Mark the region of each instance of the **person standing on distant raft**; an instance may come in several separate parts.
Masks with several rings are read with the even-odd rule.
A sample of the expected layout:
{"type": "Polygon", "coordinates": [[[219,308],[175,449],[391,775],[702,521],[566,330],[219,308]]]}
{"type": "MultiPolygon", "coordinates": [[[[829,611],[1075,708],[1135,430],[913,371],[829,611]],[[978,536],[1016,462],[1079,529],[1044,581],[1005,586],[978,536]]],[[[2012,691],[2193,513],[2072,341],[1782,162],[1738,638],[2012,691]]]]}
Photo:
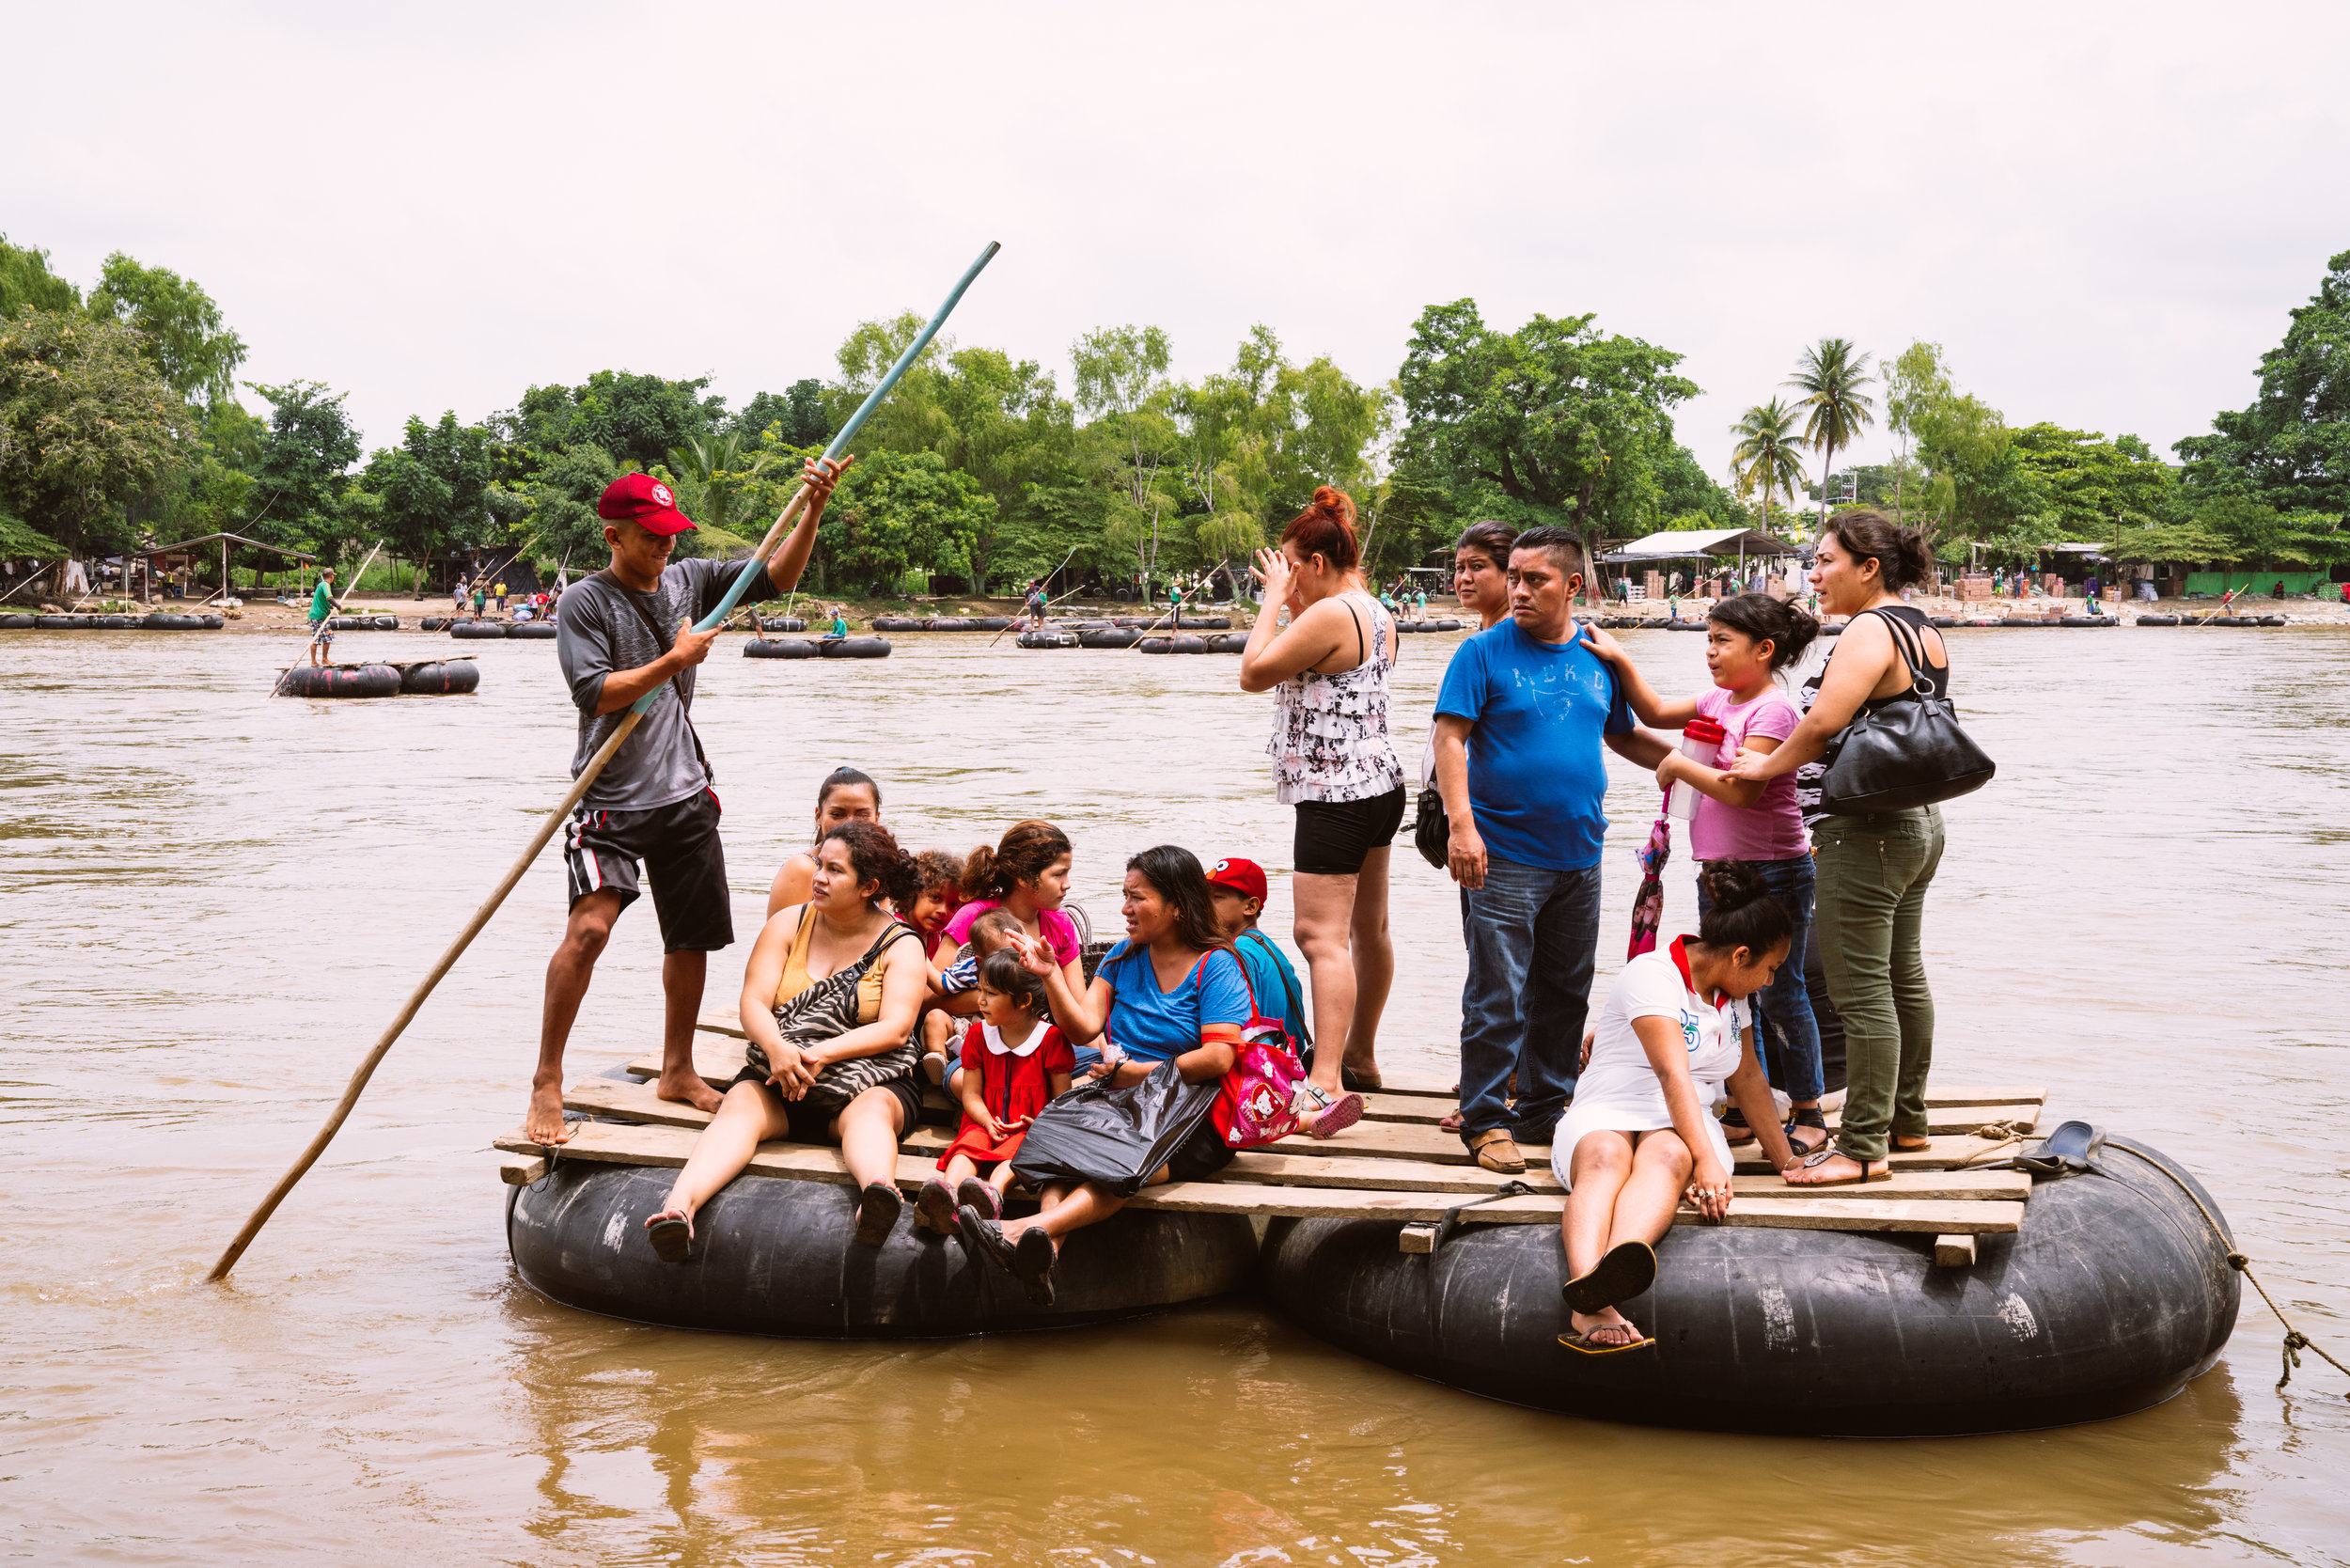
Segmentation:
{"type": "Polygon", "coordinates": [[[315,667],[331,661],[332,630],[326,629],[326,621],[334,611],[333,567],[322,569],[313,592],[308,614],[308,624],[313,637],[308,649],[310,665],[315,667]]]}
{"type": "MultiPolygon", "coordinates": [[[[586,794],[565,833],[570,919],[546,972],[540,1047],[525,1123],[526,1137],[549,1145],[568,1138],[561,1105],[563,1054],[571,1027],[617,917],[639,895],[638,862],[644,862],[663,938],[666,1012],[659,1097],[714,1112],[720,1098],[694,1072],[690,1042],[703,994],[707,955],[734,940],[713,778],[690,718],[695,667],[705,660],[716,634],[694,631],[693,622],[713,611],[749,562],[669,559],[678,535],[694,527],[666,484],[639,472],[616,479],[598,502],[611,563],[564,593],[557,617],[557,659],[580,718],[572,775],[576,777],[639,698],[668,684],[586,794]]],[[[765,570],[776,592],[791,590],[810,555],[825,502],[852,461],[815,460],[805,466],[809,504],[765,570]]]]}

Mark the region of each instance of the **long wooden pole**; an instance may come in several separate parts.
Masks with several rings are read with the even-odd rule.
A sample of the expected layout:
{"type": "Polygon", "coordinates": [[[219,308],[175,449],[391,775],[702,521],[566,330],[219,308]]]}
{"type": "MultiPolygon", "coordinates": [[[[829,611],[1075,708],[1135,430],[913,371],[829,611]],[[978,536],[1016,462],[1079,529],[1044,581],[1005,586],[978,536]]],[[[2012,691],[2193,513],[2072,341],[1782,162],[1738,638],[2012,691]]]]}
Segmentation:
{"type": "MultiPolygon", "coordinates": [[[[494,891],[417,986],[355,1071],[327,1121],[247,1220],[207,1277],[215,1282],[226,1278],[291,1189],[314,1165],[351,1113],[381,1061],[440,981],[493,917],[568,815],[574,809],[634,729],[669,687],[666,682],[635,702],[574,780],[560,803],[545,819],[494,891]]],[[[932,339],[975,277],[1001,247],[992,241],[966,271],[934,316],[837,434],[823,456],[837,459],[864,422],[932,339]]],[[[716,608],[696,627],[700,631],[713,630],[728,619],[754,576],[765,577],[763,566],[806,507],[809,493],[805,481],[790,501],[716,608]]]]}

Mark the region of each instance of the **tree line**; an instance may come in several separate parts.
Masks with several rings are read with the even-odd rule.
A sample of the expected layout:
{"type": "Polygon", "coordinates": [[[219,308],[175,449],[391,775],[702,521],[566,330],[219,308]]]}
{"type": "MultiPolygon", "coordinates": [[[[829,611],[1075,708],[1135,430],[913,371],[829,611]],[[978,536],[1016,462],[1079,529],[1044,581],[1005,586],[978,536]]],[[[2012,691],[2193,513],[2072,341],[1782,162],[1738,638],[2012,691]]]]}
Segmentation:
{"type": "Polygon", "coordinates": [[[1946,562],[2029,562],[2060,541],[2097,542],[2121,559],[2231,565],[2325,567],[2350,561],[2350,251],[2332,257],[2315,297],[2293,313],[2282,342],[2262,357],[2258,395],[2248,408],[2217,414],[2212,432],[2174,442],[2177,463],[2166,463],[2138,436],[2081,431],[2044,421],[2021,426],[1956,384],[1942,345],[1918,340],[1880,366],[1844,338],[1826,338],[1805,353],[1781,396],[1749,408],[1733,428],[1732,483],[1765,520],[1773,504],[1803,497],[1827,513],[1839,503],[1880,509],[1922,528],[1946,562]],[[1835,468],[1832,459],[1878,419],[1877,401],[1895,449],[1891,463],[1835,468]],[[1808,480],[1805,451],[1816,452],[1824,483],[1808,480]]]}
{"type": "MultiPolygon", "coordinates": [[[[1673,411],[1699,392],[1673,351],[1597,327],[1594,316],[1534,317],[1513,332],[1485,323],[1472,299],[1430,306],[1414,324],[1400,369],[1384,384],[1360,383],[1324,356],[1300,361],[1266,325],[1250,329],[1226,368],[1191,381],[1172,377],[1169,337],[1155,325],[1104,326],[1071,345],[1072,383],[1008,350],[935,342],[860,435],[858,462],[826,513],[810,570],[817,592],[891,594],[916,572],[996,591],[1059,568],[1115,585],[1240,567],[1324,483],[1355,494],[1370,568],[1380,576],[1433,559],[1469,520],[1570,525],[1592,547],[1662,528],[1771,526],[1798,495],[1886,506],[1932,529],[1945,551],[1976,544],[1998,554],[2128,530],[2131,554],[2163,559],[2329,559],[2350,503],[2342,350],[2350,337],[2350,253],[2264,364],[2261,400],[2178,446],[2182,464],[2165,464],[2141,442],[2038,424],[2020,428],[1955,385],[1939,345],[1917,343],[1881,367],[1840,338],[1806,353],[1788,390],[1740,418],[1726,487],[1677,438],[1673,411]],[[1878,395],[1897,455],[1890,464],[1833,467],[1877,418],[1878,395]]],[[[547,566],[601,562],[597,495],[623,470],[666,478],[702,527],[682,548],[719,552],[749,544],[789,497],[804,457],[817,453],[921,325],[913,313],[855,325],[830,370],[731,406],[698,379],[603,369],[580,384],[534,385],[479,423],[414,415],[396,443],[367,451],[339,394],[322,381],[239,382],[246,347],[196,282],[117,253],[86,293],[51,270],[46,253],[0,241],[0,554],[103,554],[223,530],[349,562],[375,542],[419,569],[520,555],[547,566]]]]}

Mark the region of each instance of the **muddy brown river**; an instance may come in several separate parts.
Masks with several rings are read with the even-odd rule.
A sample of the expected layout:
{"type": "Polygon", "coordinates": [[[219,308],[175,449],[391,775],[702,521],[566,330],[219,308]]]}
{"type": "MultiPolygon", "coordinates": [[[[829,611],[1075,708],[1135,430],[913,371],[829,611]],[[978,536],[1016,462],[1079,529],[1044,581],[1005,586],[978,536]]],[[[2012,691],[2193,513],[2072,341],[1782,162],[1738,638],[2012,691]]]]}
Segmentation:
{"type": "MultiPolygon", "coordinates": [[[[1323,1345],[1246,1298],[1107,1328],[901,1345],[767,1341],[634,1326],[552,1305],[517,1281],[506,1258],[493,1137],[520,1120],[544,964],[564,917],[560,863],[545,855],[394,1051],[348,1129],[223,1287],[200,1282],[225,1241],[322,1117],[359,1056],[560,793],[573,729],[549,643],[464,643],[485,670],[478,697],[347,702],[268,699],[272,673],[299,639],[213,635],[0,632],[0,1558],[46,1562],[1005,1564],[2350,1562],[2350,1383],[2312,1357],[2280,1397],[2280,1327],[2251,1294],[2221,1364],[2162,1408],[2076,1429],[1931,1442],[1785,1440],[1758,1408],[1751,1436],[1691,1435],[1531,1413],[1418,1381],[1323,1345]]],[[[1957,804],[1926,924],[1945,1079],[2048,1085],[2050,1115],[2085,1115],[2153,1142],[2200,1172],[2287,1312],[2350,1361],[2350,1037],[2341,982],[2350,940],[2350,635],[2149,630],[1953,632],[1956,698],[2001,776],[1957,804]]],[[[908,635],[885,662],[749,662],[729,636],[704,674],[696,717],[717,767],[740,942],[712,962],[711,1003],[729,1005],[776,863],[805,840],[815,780],[843,761],[884,779],[887,820],[911,846],[967,849],[1022,816],[1052,818],[1076,841],[1075,897],[1111,924],[1124,857],[1154,841],[1261,858],[1276,874],[1268,928],[1286,937],[1289,812],[1274,805],[1262,753],[1271,703],[1237,691],[1234,659],[986,648],[984,635],[908,635]]],[[[1464,964],[1451,885],[1399,846],[1394,906],[1401,973],[1382,1046],[1386,1066],[1448,1072],[1464,964]]],[[[574,1071],[595,1071],[657,1041],[659,943],[649,906],[624,917],[572,1043],[574,1071]]],[[[1654,792],[1613,758],[1605,987],[1654,792]]],[[[1397,687],[1401,737],[1415,760],[1451,635],[1406,638],[1397,687]]],[[[1651,632],[1629,639],[1664,691],[1702,687],[1701,638],[1651,632]]],[[[346,635],[343,656],[425,657],[445,638],[346,635]]],[[[1672,865],[1667,931],[1695,915],[1685,851],[1672,865]]]]}

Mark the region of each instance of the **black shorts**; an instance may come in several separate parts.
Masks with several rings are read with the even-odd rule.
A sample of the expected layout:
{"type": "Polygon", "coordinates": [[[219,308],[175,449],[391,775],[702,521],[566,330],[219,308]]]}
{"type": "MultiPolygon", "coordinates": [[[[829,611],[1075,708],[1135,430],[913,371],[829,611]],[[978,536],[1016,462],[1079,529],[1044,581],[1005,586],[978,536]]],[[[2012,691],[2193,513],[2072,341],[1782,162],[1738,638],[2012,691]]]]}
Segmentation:
{"type": "Polygon", "coordinates": [[[1169,1182],[1181,1182],[1201,1180],[1221,1170],[1232,1162],[1235,1152],[1217,1130],[1212,1117],[1203,1121],[1177,1150],[1168,1161],[1169,1182]]]}
{"type": "Polygon", "coordinates": [[[649,878],[666,952],[723,949],[733,942],[730,902],[718,827],[722,808],[713,792],[706,788],[686,799],[647,811],[579,810],[566,828],[564,855],[569,878],[569,908],[592,892],[608,890],[619,893],[623,909],[639,896],[638,861],[649,878]]]}
{"type": "Polygon", "coordinates": [[[1378,797],[1346,802],[1301,801],[1294,805],[1293,871],[1307,874],[1351,875],[1359,873],[1370,852],[1390,846],[1402,823],[1406,793],[1402,786],[1378,797]]]}
{"type": "MultiPolygon", "coordinates": [[[[830,1123],[845,1107],[820,1106],[804,1100],[780,1102],[787,1120],[787,1137],[793,1142],[819,1144],[837,1144],[830,1123]]],[[[873,1087],[887,1090],[898,1099],[902,1113],[901,1138],[917,1125],[923,1101],[920,1086],[910,1074],[890,1079],[873,1087]]],[[[753,1083],[768,1089],[766,1069],[747,1064],[727,1087],[729,1090],[737,1084],[753,1083]]]]}

